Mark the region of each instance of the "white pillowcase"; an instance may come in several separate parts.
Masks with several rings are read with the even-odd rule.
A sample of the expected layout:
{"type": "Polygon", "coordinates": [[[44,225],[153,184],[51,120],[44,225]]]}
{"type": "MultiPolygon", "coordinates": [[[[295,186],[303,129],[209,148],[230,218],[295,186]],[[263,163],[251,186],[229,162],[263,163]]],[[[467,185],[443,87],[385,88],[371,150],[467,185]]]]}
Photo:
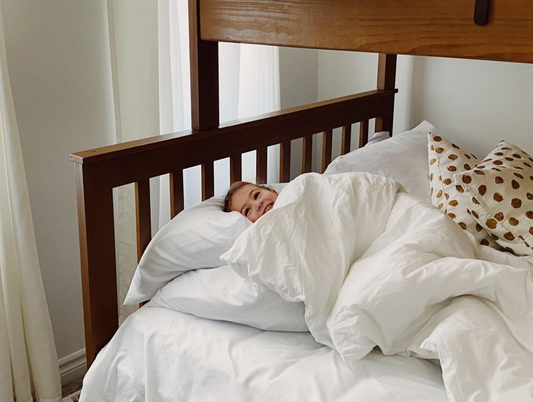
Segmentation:
{"type": "Polygon", "coordinates": [[[389,139],[353,151],[349,153],[338,157],[326,169],[325,174],[330,174],[352,172],[365,172],[393,179],[401,183],[408,193],[423,201],[431,203],[428,183],[429,171],[427,160],[428,156],[427,147],[427,133],[438,133],[437,129],[429,122],[425,121],[412,130],[396,135],[389,139]]]}
{"type": "Polygon", "coordinates": [[[387,139],[390,139],[390,135],[388,131],[383,131],[379,132],[376,132],[367,143],[365,146],[370,145],[383,141],[387,139]]]}
{"type": "Polygon", "coordinates": [[[176,278],[159,290],[150,302],[149,306],[159,306],[205,318],[232,322],[246,325],[265,330],[300,332],[308,332],[304,317],[304,303],[286,301],[277,294],[260,284],[254,283],[241,277],[229,266],[214,269],[190,271],[176,278]]]}
{"type": "MultiPolygon", "coordinates": [[[[134,275],[127,295],[124,304],[129,305],[137,304],[150,299],[162,287],[176,277],[189,270],[218,267],[224,265],[220,260],[220,256],[230,249],[236,239],[244,230],[250,226],[251,222],[238,212],[225,213],[222,209],[225,196],[217,196],[184,210],[158,231],[145,250],[134,275]]],[[[270,185],[274,189],[279,192],[287,185],[283,183],[270,185]]]]}

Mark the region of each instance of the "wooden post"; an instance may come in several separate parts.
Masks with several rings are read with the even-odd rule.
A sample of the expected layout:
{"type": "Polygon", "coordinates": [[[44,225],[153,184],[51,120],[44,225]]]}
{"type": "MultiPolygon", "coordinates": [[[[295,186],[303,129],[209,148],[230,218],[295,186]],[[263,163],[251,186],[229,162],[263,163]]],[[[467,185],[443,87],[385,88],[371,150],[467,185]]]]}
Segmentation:
{"type": "Polygon", "coordinates": [[[191,100],[192,126],[193,130],[204,130],[218,127],[219,123],[219,91],[218,68],[218,42],[213,42],[203,41],[200,37],[200,19],[199,14],[200,0],[189,0],[189,19],[190,53],[191,79],[191,100]]]}
{"type": "Polygon", "coordinates": [[[77,203],[80,240],[81,270],[87,367],[91,366],[97,354],[111,339],[118,328],[118,311],[114,227],[113,202],[112,188],[100,185],[102,172],[77,163],[76,168],[77,203]]]}
{"type": "MultiPolygon", "coordinates": [[[[397,54],[381,54],[379,54],[377,88],[379,90],[391,90],[395,88],[396,67],[397,61],[397,54]]],[[[392,137],[394,106],[394,97],[384,99],[384,113],[382,117],[376,118],[375,125],[375,132],[384,131],[388,131],[392,137]]]]}

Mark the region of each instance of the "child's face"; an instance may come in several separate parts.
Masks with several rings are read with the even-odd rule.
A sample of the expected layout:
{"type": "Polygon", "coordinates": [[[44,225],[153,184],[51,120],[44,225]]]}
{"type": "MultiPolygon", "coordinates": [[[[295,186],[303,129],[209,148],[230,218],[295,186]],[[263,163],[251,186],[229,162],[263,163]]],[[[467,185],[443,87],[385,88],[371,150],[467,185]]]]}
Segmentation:
{"type": "Polygon", "coordinates": [[[250,184],[241,188],[234,193],[231,199],[230,206],[230,210],[239,212],[246,217],[252,222],[254,222],[266,213],[270,211],[273,207],[278,195],[276,191],[250,184]]]}

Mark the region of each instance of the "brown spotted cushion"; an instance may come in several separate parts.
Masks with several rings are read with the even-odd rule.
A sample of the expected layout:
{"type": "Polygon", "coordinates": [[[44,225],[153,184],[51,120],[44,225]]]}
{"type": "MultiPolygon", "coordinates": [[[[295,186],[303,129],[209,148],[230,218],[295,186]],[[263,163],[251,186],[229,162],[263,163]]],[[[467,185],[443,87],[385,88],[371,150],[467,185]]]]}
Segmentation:
{"type": "Polygon", "coordinates": [[[505,249],[519,255],[533,255],[533,158],[518,147],[506,141],[501,141],[496,149],[489,154],[473,171],[460,173],[456,177],[456,184],[464,189],[463,200],[468,203],[470,209],[477,222],[490,233],[493,239],[505,249]]]}
{"type": "Polygon", "coordinates": [[[485,245],[496,246],[495,242],[491,239],[490,234],[479,225],[471,214],[468,208],[468,204],[463,201],[460,194],[463,190],[461,186],[456,186],[454,180],[454,174],[469,171],[477,165],[478,159],[472,154],[464,151],[458,146],[452,143],[441,136],[430,133],[428,136],[428,148],[430,191],[432,204],[444,212],[460,226],[463,230],[467,231],[473,235],[478,243],[485,245]]]}

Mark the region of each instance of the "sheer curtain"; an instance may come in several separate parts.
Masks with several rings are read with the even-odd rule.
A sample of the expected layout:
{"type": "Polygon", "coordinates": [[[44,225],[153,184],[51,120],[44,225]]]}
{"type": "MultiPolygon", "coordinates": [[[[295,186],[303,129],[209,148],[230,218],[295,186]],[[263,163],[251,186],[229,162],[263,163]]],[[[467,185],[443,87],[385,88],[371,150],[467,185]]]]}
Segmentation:
{"type": "Polygon", "coordinates": [[[2,15],[0,10],[0,402],[32,401],[32,393],[37,401],[61,401],[61,391],[58,362],[50,319],[40,271],[24,167],[7,67],[2,15]]]}
{"type": "MultiPolygon", "coordinates": [[[[187,0],[164,0],[152,1],[108,0],[109,31],[117,133],[116,142],[179,131],[190,128],[191,123],[188,18],[187,0]]],[[[220,121],[227,121],[280,109],[279,70],[279,48],[248,45],[220,44],[220,121]]],[[[126,186],[115,193],[116,215],[116,226],[119,302],[123,301],[136,266],[136,254],[133,186],[126,186]]],[[[170,218],[169,210],[168,177],[151,181],[154,230],[165,224],[170,218]]],[[[201,171],[198,166],[185,171],[184,183],[186,207],[201,201],[201,171]]],[[[215,162],[215,194],[223,194],[229,186],[229,160],[215,162]]],[[[255,181],[255,155],[251,153],[243,156],[243,180],[255,181]]],[[[270,168],[268,172],[268,181],[277,182],[279,154],[273,146],[269,151],[270,168]]],[[[119,310],[121,321],[134,309],[122,306],[119,310]]]]}

